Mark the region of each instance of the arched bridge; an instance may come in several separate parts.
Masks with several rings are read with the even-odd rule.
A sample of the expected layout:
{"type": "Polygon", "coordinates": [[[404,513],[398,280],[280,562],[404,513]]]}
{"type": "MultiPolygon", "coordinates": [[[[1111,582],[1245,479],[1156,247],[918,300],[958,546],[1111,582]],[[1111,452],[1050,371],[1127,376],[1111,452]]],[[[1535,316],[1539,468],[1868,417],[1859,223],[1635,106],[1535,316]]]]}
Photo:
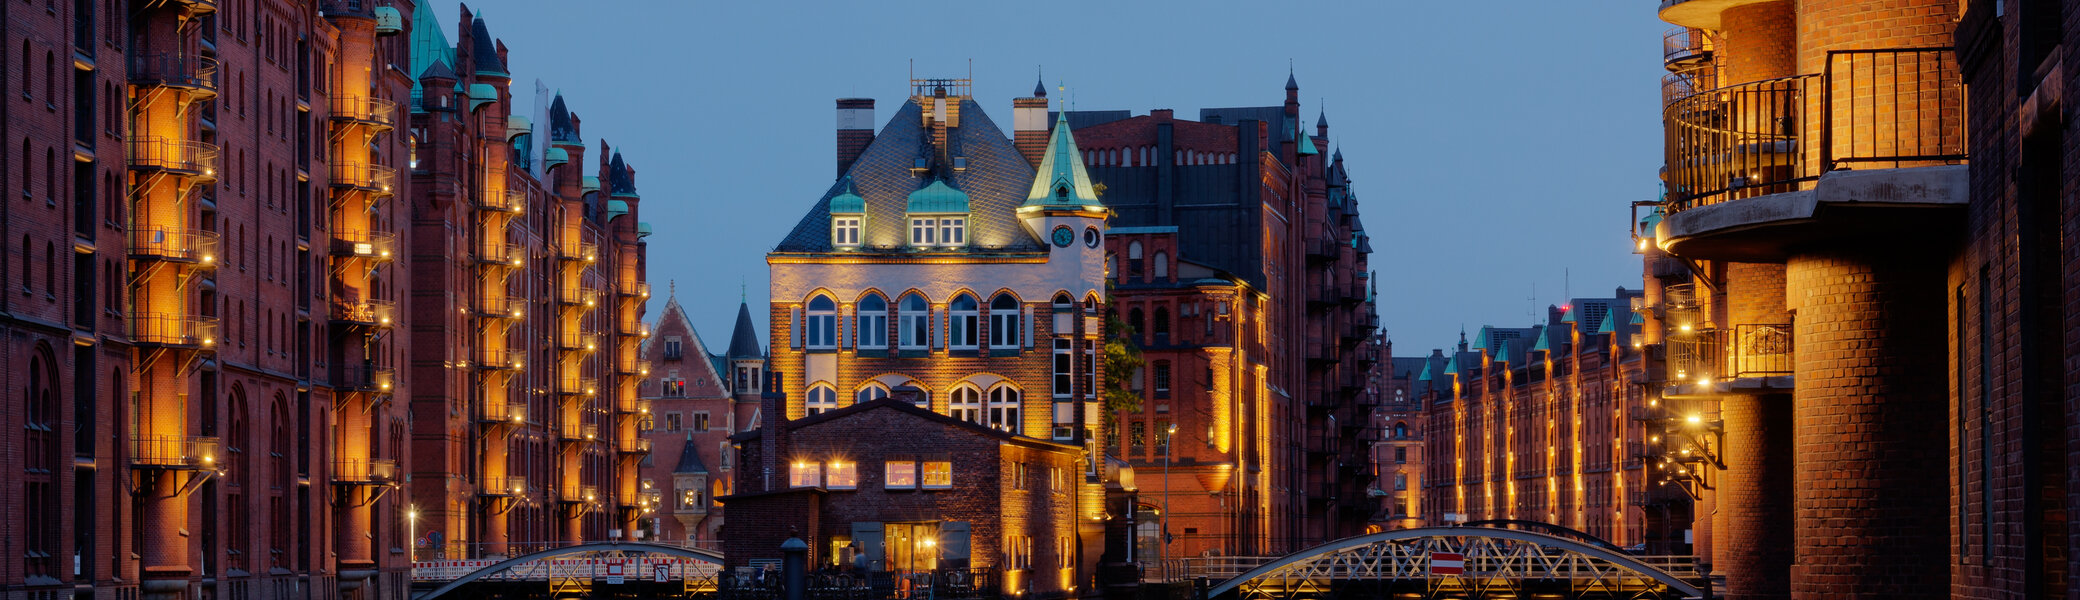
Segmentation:
{"type": "Polygon", "coordinates": [[[512,587],[547,585],[550,597],[580,594],[601,583],[628,585],[712,586],[723,561],[722,554],[713,550],[637,542],[594,542],[554,548],[494,561],[430,561],[414,564],[413,575],[415,588],[433,587],[423,593],[414,594],[414,600],[431,600],[473,584],[512,587]]]}
{"type": "Polygon", "coordinates": [[[1591,543],[1531,531],[1482,527],[1432,527],[1391,531],[1338,540],[1267,562],[1211,587],[1207,597],[1229,600],[1310,600],[1326,598],[1418,597],[1428,599],[1485,599],[1545,597],[1593,599],[1667,599],[1703,597],[1694,567],[1664,558],[1636,557],[1591,543]]]}

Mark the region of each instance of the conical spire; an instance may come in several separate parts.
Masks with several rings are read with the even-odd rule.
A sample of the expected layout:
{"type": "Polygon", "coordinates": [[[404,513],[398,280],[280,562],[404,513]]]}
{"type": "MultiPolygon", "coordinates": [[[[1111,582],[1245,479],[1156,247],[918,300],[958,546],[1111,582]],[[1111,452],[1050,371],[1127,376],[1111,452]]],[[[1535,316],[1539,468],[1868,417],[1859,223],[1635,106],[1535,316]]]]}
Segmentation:
{"type": "Polygon", "coordinates": [[[564,99],[559,90],[554,97],[549,111],[550,123],[550,137],[552,141],[565,142],[578,142],[580,138],[564,99]]]}
{"type": "Polygon", "coordinates": [[[740,309],[736,321],[727,355],[732,359],[752,359],[761,358],[764,354],[761,348],[747,303],[740,303],[740,309]]]}
{"type": "Polygon", "coordinates": [[[1044,80],[1036,80],[1036,85],[1032,97],[1039,98],[1045,98],[1047,94],[1045,89],[1044,80]]]}
{"type": "Polygon", "coordinates": [[[1328,128],[1328,123],[1326,119],[1326,110],[1324,109],[1319,112],[1318,119],[1316,124],[1317,128],[1328,128]]]}
{"type": "Polygon", "coordinates": [[[1071,207],[1101,205],[1088,174],[1067,121],[1067,111],[1058,112],[1058,119],[1023,207],[1071,207]]]}
{"type": "Polygon", "coordinates": [[[475,75],[509,76],[497,51],[495,39],[490,36],[486,23],[479,12],[471,25],[473,42],[472,56],[475,66],[475,75]]]}
{"type": "Polygon", "coordinates": [[[1289,68],[1289,78],[1285,85],[1285,89],[1289,91],[1297,91],[1299,88],[1297,81],[1291,68],[1289,68]]]}

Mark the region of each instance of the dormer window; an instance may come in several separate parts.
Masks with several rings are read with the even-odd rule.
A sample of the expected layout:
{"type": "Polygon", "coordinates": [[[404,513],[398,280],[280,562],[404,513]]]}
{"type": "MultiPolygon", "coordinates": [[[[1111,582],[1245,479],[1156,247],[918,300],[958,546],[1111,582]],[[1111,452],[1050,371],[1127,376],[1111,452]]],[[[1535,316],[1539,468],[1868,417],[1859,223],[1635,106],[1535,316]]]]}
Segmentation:
{"type": "Polygon", "coordinates": [[[930,247],[936,245],[937,234],[936,218],[911,218],[911,245],[918,247],[930,247]]]}
{"type": "Polygon", "coordinates": [[[829,207],[831,217],[832,245],[839,249],[855,249],[861,246],[861,229],[865,211],[863,198],[855,192],[849,178],[844,191],[830,200],[829,207]]]}
{"type": "Polygon", "coordinates": [[[950,186],[946,180],[939,179],[909,195],[906,210],[910,226],[910,245],[917,249],[951,248],[963,246],[967,243],[966,223],[969,212],[969,200],[966,194],[950,186]]]}
{"type": "Polygon", "coordinates": [[[939,239],[941,245],[951,247],[965,245],[965,217],[941,217],[939,221],[939,239]]]}
{"type": "Polygon", "coordinates": [[[834,216],[832,221],[833,241],[834,246],[841,248],[857,248],[860,244],[860,218],[856,216],[834,216]]]}

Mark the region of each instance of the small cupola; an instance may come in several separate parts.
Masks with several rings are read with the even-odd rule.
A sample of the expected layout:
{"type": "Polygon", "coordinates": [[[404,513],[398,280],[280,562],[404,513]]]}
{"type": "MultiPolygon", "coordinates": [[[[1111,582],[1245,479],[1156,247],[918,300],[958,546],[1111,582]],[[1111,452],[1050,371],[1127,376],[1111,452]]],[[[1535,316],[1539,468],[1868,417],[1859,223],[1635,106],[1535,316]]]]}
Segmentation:
{"type": "Polygon", "coordinates": [[[857,249],[861,244],[865,207],[864,199],[856,193],[850,178],[845,179],[845,190],[831,199],[828,206],[832,221],[832,245],[839,249],[857,249]]]}
{"type": "Polygon", "coordinates": [[[951,186],[944,179],[935,179],[931,184],[910,194],[908,198],[906,211],[911,231],[909,244],[914,248],[957,247],[966,245],[965,225],[969,212],[969,200],[968,195],[951,186]]]}

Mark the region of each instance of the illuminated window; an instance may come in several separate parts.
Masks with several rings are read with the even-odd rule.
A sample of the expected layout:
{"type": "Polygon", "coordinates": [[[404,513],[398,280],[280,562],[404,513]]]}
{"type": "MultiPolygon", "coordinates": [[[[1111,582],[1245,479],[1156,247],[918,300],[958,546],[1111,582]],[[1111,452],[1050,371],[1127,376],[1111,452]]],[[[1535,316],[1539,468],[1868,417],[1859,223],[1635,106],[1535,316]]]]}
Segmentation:
{"type": "Polygon", "coordinates": [[[956,350],[977,348],[978,342],[977,332],[979,316],[978,303],[972,295],[960,294],[949,305],[950,335],[949,347],[956,350]]]}
{"type": "Polygon", "coordinates": [[[965,217],[959,217],[939,218],[939,243],[946,246],[959,246],[965,244],[965,217]]]}
{"type": "Polygon", "coordinates": [[[931,246],[935,244],[936,234],[936,218],[912,218],[911,223],[911,246],[931,246]]]}
{"type": "Polygon", "coordinates": [[[964,384],[954,389],[948,408],[948,415],[959,420],[977,423],[982,423],[982,410],[981,393],[974,386],[964,384]]]}
{"type": "Polygon", "coordinates": [[[900,461],[889,461],[885,463],[885,489],[916,489],[918,485],[918,476],[917,463],[907,460],[900,461]]]}
{"type": "Polygon", "coordinates": [[[915,294],[904,295],[899,304],[899,328],[901,348],[907,350],[925,350],[930,340],[930,311],[924,298],[915,294]]]}
{"type": "Polygon", "coordinates": [[[857,488],[857,463],[838,461],[833,460],[827,466],[827,480],[826,487],[830,489],[841,489],[848,490],[857,488]]]}
{"type": "Polygon", "coordinates": [[[857,248],[860,244],[860,218],[853,216],[846,216],[842,217],[833,217],[833,245],[842,248],[857,248]]]}
{"type": "Polygon", "coordinates": [[[814,462],[808,462],[798,461],[790,465],[790,487],[817,487],[822,485],[822,464],[814,462]]]}
{"type": "Polygon", "coordinates": [[[923,463],[922,484],[923,489],[950,489],[953,484],[953,471],[950,461],[927,461],[923,463]]]}
{"type": "Polygon", "coordinates": [[[999,386],[989,391],[989,426],[1014,433],[1020,433],[1020,391],[1008,386],[999,386]]]}
{"type": "Polygon", "coordinates": [[[835,390],[828,385],[819,383],[809,389],[805,403],[806,414],[812,416],[838,408],[835,390]]]}
{"type": "Polygon", "coordinates": [[[834,301],[827,296],[820,295],[811,299],[808,305],[805,344],[809,349],[834,349],[836,345],[836,306],[834,301]]]}
{"type": "Polygon", "coordinates": [[[990,345],[994,348],[1014,348],[1020,344],[1020,308],[1017,299],[1006,293],[997,295],[991,302],[989,322],[992,330],[990,334],[990,345]]]}
{"type": "Polygon", "coordinates": [[[887,345],[887,302],[878,294],[870,294],[859,301],[856,312],[856,347],[863,349],[885,349],[887,345]]]}

